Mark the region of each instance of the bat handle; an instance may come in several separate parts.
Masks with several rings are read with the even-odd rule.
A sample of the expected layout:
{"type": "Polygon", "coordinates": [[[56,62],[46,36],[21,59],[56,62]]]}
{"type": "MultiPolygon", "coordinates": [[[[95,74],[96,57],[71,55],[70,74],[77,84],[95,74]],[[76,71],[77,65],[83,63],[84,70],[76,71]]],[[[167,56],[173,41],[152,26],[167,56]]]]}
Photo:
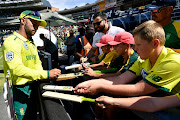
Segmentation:
{"type": "Polygon", "coordinates": [[[96,99],[88,98],[84,98],[86,97],[82,98],[84,101],[92,102],[96,102],[96,99]]]}

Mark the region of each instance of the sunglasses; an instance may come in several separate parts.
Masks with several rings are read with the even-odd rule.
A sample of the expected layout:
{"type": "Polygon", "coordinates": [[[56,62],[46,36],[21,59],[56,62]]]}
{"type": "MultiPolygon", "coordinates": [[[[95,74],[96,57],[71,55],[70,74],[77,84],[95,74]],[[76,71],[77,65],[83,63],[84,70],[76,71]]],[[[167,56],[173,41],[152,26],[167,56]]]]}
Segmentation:
{"type": "Polygon", "coordinates": [[[95,26],[96,25],[100,25],[103,20],[100,21],[92,24],[95,26]]]}
{"type": "Polygon", "coordinates": [[[169,6],[164,6],[156,10],[152,10],[153,13],[159,13],[163,10],[169,6]]]}
{"type": "Polygon", "coordinates": [[[29,16],[32,15],[38,17],[40,20],[41,18],[41,17],[39,13],[37,12],[32,12],[28,14],[23,17],[24,18],[29,15],[29,16]]]}

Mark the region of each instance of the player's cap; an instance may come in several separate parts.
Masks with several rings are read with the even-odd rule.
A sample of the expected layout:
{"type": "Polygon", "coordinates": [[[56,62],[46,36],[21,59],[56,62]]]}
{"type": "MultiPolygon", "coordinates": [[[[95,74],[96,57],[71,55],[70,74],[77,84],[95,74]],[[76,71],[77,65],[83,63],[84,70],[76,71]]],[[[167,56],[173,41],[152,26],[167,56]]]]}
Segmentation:
{"type": "Polygon", "coordinates": [[[128,32],[120,32],[118,33],[117,33],[114,39],[114,41],[108,42],[110,45],[117,45],[121,43],[132,44],[134,44],[134,38],[132,34],[128,32]]]}
{"type": "Polygon", "coordinates": [[[171,6],[175,7],[176,5],[176,0],[154,0],[151,5],[151,6],[150,8],[149,6],[150,10],[156,10],[162,7],[163,6],[171,6]]]}
{"type": "Polygon", "coordinates": [[[25,18],[29,18],[34,20],[39,21],[41,22],[39,26],[47,27],[46,26],[47,24],[45,20],[42,20],[40,14],[37,12],[29,10],[24,10],[26,11],[23,11],[20,15],[19,19],[25,18]]]}
{"type": "Polygon", "coordinates": [[[107,43],[114,40],[114,36],[107,34],[105,35],[103,35],[100,40],[100,42],[95,44],[96,46],[101,47],[109,44],[107,43]]]}

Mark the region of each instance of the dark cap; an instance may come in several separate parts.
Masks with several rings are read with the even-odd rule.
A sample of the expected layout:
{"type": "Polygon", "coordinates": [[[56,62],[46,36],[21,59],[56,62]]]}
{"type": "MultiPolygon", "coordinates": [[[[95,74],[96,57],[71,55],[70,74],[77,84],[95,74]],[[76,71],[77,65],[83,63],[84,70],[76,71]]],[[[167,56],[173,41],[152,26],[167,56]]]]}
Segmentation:
{"type": "Polygon", "coordinates": [[[176,6],[176,0],[154,0],[152,3],[152,5],[161,6],[176,6]]]}
{"type": "Polygon", "coordinates": [[[92,24],[90,24],[86,26],[86,32],[93,32],[94,33],[95,32],[94,27],[92,24]]]}

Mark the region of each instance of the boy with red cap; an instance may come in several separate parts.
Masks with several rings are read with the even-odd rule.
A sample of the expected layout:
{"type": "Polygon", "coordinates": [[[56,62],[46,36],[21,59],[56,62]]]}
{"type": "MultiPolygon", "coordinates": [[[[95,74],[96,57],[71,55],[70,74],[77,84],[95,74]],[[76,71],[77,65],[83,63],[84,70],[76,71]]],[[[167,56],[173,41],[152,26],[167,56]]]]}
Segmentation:
{"type": "MultiPolygon", "coordinates": [[[[103,35],[101,38],[99,43],[96,43],[96,46],[101,47],[101,48],[103,52],[102,54],[98,56],[98,59],[91,59],[92,63],[96,63],[95,64],[87,65],[85,65],[94,69],[103,69],[105,66],[105,68],[112,62],[110,61],[114,61],[117,57],[118,56],[116,52],[113,48],[114,47],[110,45],[107,43],[114,40],[114,37],[112,35],[106,34],[108,35],[103,35]]],[[[83,69],[80,66],[79,70],[83,69]]],[[[83,67],[87,68],[84,66],[83,66],[83,67]]]]}
{"type": "Polygon", "coordinates": [[[114,40],[114,37],[112,35],[106,34],[108,35],[103,35],[101,38],[99,43],[96,43],[96,46],[101,47],[101,48],[103,52],[102,54],[98,56],[98,60],[94,59],[91,60],[96,64],[87,65],[90,67],[96,69],[98,69],[105,66],[106,67],[112,62],[110,61],[114,61],[117,57],[118,56],[116,52],[113,48],[113,46],[109,45],[108,42],[110,42],[114,40]],[[98,62],[100,63],[97,63],[98,62]]]}
{"type": "Polygon", "coordinates": [[[91,76],[91,77],[102,78],[120,75],[120,74],[124,72],[137,60],[138,56],[138,55],[132,48],[132,47],[134,44],[134,39],[132,34],[128,32],[121,32],[117,33],[113,41],[108,42],[108,44],[113,45],[116,52],[117,52],[118,56],[114,61],[110,63],[110,65],[106,68],[108,69],[102,70],[98,70],[94,71],[90,68],[88,66],[85,70],[85,74],[91,76]],[[114,73],[112,73],[112,72],[116,72],[114,73]],[[103,74],[106,73],[108,74],[103,74]]]}

